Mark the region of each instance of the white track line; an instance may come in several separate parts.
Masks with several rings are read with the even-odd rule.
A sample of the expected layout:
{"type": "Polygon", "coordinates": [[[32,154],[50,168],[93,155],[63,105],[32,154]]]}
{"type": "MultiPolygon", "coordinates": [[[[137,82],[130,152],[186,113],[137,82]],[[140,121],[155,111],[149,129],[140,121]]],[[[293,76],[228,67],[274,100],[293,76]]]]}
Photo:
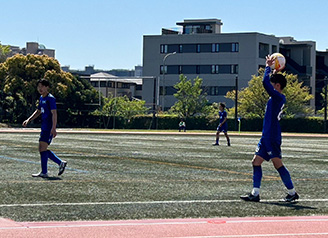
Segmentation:
{"type": "MultiPolygon", "coordinates": [[[[76,203],[48,203],[26,204],[0,204],[0,207],[28,207],[49,206],[78,206],[99,205],[137,205],[158,204],[184,204],[205,203],[236,203],[245,202],[239,199],[237,200],[190,200],[182,201],[184,200],[178,201],[146,201],[124,202],[98,202],[76,203]]],[[[328,199],[300,199],[299,202],[328,202],[328,199]]],[[[299,204],[297,203],[285,203],[281,201],[277,200],[262,200],[259,204],[267,202],[275,203],[290,204],[299,204]]]]}
{"type": "Polygon", "coordinates": [[[243,235],[232,235],[214,236],[196,236],[178,237],[169,237],[172,238],[233,238],[250,237],[282,237],[301,236],[308,236],[313,237],[314,235],[317,236],[324,236],[328,235],[328,233],[292,233],[288,234],[261,234],[243,235]]]}
{"type": "MultiPolygon", "coordinates": [[[[55,223],[52,225],[38,225],[34,226],[33,223],[25,225],[20,226],[6,227],[0,227],[0,231],[1,230],[30,229],[36,229],[59,228],[70,228],[93,227],[106,227],[129,226],[140,226],[171,225],[182,225],[205,224],[210,224],[208,219],[204,220],[196,221],[169,221],[147,222],[132,222],[124,221],[111,223],[94,223],[78,224],[74,224],[74,222],[70,222],[66,223],[61,221],[62,224],[55,223]]],[[[257,220],[232,220],[228,219],[222,223],[247,223],[251,222],[258,223],[287,222],[328,222],[328,218],[313,218],[293,219],[289,220],[283,219],[279,219],[257,220]]],[[[230,235],[232,236],[200,236],[202,237],[243,237],[241,236],[230,235]]],[[[326,233],[306,233],[309,234],[328,234],[326,233]]],[[[264,236],[273,236],[277,235],[277,234],[269,235],[268,234],[264,236]]],[[[292,234],[279,234],[280,235],[294,235],[292,234]]],[[[252,236],[254,235],[245,235],[245,237],[252,236]]],[[[195,236],[192,238],[198,238],[199,236],[195,236]]],[[[186,237],[178,237],[181,238],[188,238],[186,237]]],[[[260,234],[255,236],[261,236],[260,234]]]]}

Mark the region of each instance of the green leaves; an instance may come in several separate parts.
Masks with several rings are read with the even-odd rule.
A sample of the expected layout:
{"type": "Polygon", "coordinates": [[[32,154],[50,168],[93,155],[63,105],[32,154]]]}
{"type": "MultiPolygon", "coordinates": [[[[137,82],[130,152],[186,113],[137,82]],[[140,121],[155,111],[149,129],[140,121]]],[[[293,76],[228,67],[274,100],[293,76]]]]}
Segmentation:
{"type": "Polygon", "coordinates": [[[29,54],[25,56],[18,54],[7,59],[4,63],[0,64],[0,103],[4,111],[2,111],[2,115],[11,122],[20,122],[36,109],[36,102],[40,95],[37,91],[37,81],[43,78],[48,79],[51,85],[50,91],[56,98],[62,109],[77,112],[88,109],[84,104],[98,104],[98,93],[87,81],[76,79],[72,74],[62,71],[59,62],[55,59],[42,54],[42,56],[29,54]]]}
{"type": "Polygon", "coordinates": [[[188,78],[181,73],[178,83],[174,87],[178,91],[174,95],[178,101],[171,107],[170,111],[179,115],[179,117],[186,118],[193,116],[197,113],[202,113],[207,103],[206,95],[203,93],[202,86],[203,80],[197,76],[193,81],[186,79],[188,78]]]}
{"type": "MultiPolygon", "coordinates": [[[[247,87],[238,92],[238,107],[239,115],[245,118],[263,118],[264,116],[266,104],[269,98],[269,96],[265,90],[263,86],[262,82],[264,70],[260,68],[258,76],[253,75],[252,79],[249,82],[247,87]]],[[[304,87],[302,82],[298,82],[297,75],[289,74],[284,73],[287,80],[287,85],[283,92],[286,97],[286,104],[284,110],[285,115],[289,117],[302,116],[308,116],[312,114],[313,110],[309,106],[309,102],[313,97],[309,92],[309,88],[305,86],[304,87]]],[[[235,91],[231,91],[226,94],[226,98],[234,100],[235,98],[235,91]]]]}

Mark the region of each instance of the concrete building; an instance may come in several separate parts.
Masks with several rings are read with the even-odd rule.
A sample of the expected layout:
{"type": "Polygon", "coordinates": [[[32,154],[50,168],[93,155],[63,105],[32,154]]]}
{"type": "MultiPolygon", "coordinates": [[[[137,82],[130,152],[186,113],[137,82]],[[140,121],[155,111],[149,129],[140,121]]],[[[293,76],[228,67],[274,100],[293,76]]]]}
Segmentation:
{"type": "MultiPolygon", "coordinates": [[[[248,86],[248,82],[252,76],[257,74],[259,67],[264,67],[265,63],[265,56],[275,52],[279,52],[279,38],[269,35],[254,32],[246,33],[221,33],[222,22],[218,19],[202,19],[200,20],[186,20],[176,24],[183,27],[181,32],[166,29],[162,29],[162,35],[145,35],[143,38],[143,75],[156,77],[159,81],[159,90],[161,95],[159,97],[159,106],[164,104],[165,110],[172,106],[176,100],[173,95],[176,91],[173,87],[179,80],[179,75],[184,74],[189,79],[193,79],[198,76],[203,79],[203,85],[210,103],[217,102],[226,102],[228,107],[234,106],[234,102],[225,98],[227,92],[236,88],[236,77],[238,77],[238,90],[248,86]],[[163,88],[166,90],[163,94],[163,88]]],[[[156,88],[154,80],[149,78],[143,80],[143,99],[149,104],[153,103],[156,88]]]]}
{"type": "MultiPolygon", "coordinates": [[[[292,37],[280,37],[280,52],[285,56],[286,60],[286,64],[285,71],[298,75],[298,80],[304,82],[303,85],[310,86],[310,93],[316,97],[316,43],[313,41],[297,41],[292,37]]],[[[310,106],[315,109],[315,99],[310,101],[310,106]]]]}
{"type": "Polygon", "coordinates": [[[128,77],[119,77],[102,72],[94,74],[90,75],[90,81],[93,87],[103,94],[102,95],[106,97],[113,96],[115,97],[126,96],[131,99],[142,99],[142,78],[128,77]]]}
{"type": "Polygon", "coordinates": [[[315,97],[310,103],[311,108],[322,109],[322,98],[320,94],[324,85],[323,79],[328,76],[328,49],[325,53],[316,51],[316,41],[297,41],[292,37],[277,37],[256,32],[242,33],[222,33],[221,28],[223,24],[220,19],[194,19],[176,23],[182,30],[162,29],[162,35],[145,35],[143,39],[143,75],[156,77],[157,81],[150,78],[144,79],[143,88],[143,99],[150,104],[156,101],[153,97],[159,94],[156,105],[164,105],[166,111],[176,100],[173,95],[176,90],[172,87],[178,82],[180,74],[184,74],[189,80],[198,77],[203,78],[203,85],[209,102],[226,102],[228,107],[234,106],[234,102],[225,98],[226,92],[236,88],[236,77],[238,77],[238,90],[247,87],[252,75],[257,75],[259,67],[265,67],[265,56],[276,52],[280,52],[285,55],[287,62],[285,72],[297,74],[299,81],[310,87],[310,93],[315,97]]]}
{"type": "Polygon", "coordinates": [[[25,55],[30,54],[45,55],[49,55],[47,56],[55,58],[55,50],[53,49],[48,49],[42,44],[40,44],[36,42],[27,42],[25,48],[21,48],[17,46],[10,46],[11,53],[10,51],[9,57],[10,57],[16,54],[21,54],[25,55]]]}
{"type": "Polygon", "coordinates": [[[316,56],[316,94],[315,101],[316,109],[319,110],[322,108],[323,104],[322,90],[328,82],[328,49],[325,51],[317,51],[316,56]]]}

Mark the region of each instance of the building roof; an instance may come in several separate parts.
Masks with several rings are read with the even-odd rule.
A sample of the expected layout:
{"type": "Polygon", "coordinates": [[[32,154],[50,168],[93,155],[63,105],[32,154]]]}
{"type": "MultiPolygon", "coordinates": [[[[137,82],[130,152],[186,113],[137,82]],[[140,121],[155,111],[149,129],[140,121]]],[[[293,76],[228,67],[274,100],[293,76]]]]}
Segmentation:
{"type": "Polygon", "coordinates": [[[108,81],[124,83],[134,83],[138,85],[142,85],[142,78],[136,77],[120,77],[109,74],[104,72],[100,72],[100,73],[91,74],[90,77],[90,81],[108,81]]]}

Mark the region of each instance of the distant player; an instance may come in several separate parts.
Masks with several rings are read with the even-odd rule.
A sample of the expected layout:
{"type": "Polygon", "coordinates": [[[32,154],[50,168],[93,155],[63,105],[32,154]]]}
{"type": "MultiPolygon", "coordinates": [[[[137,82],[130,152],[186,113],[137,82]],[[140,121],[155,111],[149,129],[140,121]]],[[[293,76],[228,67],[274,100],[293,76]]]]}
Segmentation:
{"type": "Polygon", "coordinates": [[[288,194],[283,201],[292,202],[298,199],[299,197],[295,190],[290,174],[282,162],[281,149],[281,131],[279,123],[280,118],[286,99],[282,92],[286,85],[287,84],[286,79],[282,74],[273,73],[270,78],[271,66],[275,60],[270,56],[266,56],[266,64],[265,73],[263,79],[263,85],[270,96],[270,98],[267,103],[263,124],[262,138],[260,140],[257,147],[256,152],[252,161],[253,169],[253,191],[248,195],[239,197],[246,201],[260,202],[260,198],[259,194],[262,177],[262,169],[261,164],[265,161],[272,161],[274,166],[277,170],[284,184],[288,190],[288,194]]]}
{"type": "Polygon", "coordinates": [[[185,133],[186,131],[186,124],[182,118],[181,121],[179,123],[179,131],[180,133],[182,129],[185,133]]]}
{"type": "Polygon", "coordinates": [[[51,151],[47,149],[50,144],[53,138],[55,138],[57,134],[56,130],[57,120],[56,100],[53,95],[49,93],[49,88],[50,84],[46,79],[38,80],[37,89],[40,94],[41,94],[38,107],[32,115],[28,119],[24,121],[22,125],[26,127],[28,123],[35,119],[42,114],[42,119],[41,132],[39,140],[39,150],[41,158],[41,172],[36,174],[32,174],[33,177],[39,177],[46,178],[48,177],[47,164],[49,158],[59,165],[59,171],[58,175],[60,175],[64,172],[67,162],[60,159],[51,151]]]}
{"type": "Polygon", "coordinates": [[[219,138],[220,132],[223,132],[227,140],[227,145],[230,146],[230,141],[229,137],[227,133],[228,132],[227,117],[227,112],[225,110],[225,105],[224,103],[220,103],[219,108],[219,118],[220,116],[219,123],[220,123],[217,128],[216,137],[216,143],[212,145],[217,146],[219,145],[219,138]]]}

